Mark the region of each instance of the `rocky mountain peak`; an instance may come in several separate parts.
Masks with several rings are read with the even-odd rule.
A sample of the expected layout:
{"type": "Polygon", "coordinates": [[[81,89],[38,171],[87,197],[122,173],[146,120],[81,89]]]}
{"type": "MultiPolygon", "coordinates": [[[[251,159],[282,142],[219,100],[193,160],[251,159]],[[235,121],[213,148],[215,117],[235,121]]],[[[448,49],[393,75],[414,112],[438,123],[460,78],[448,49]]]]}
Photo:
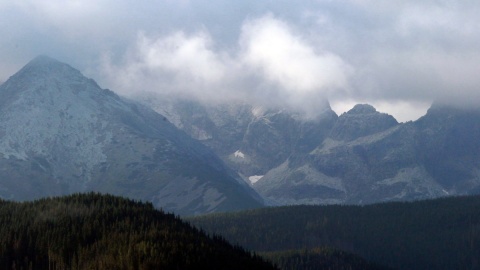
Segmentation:
{"type": "Polygon", "coordinates": [[[41,67],[52,66],[50,67],[57,66],[68,66],[68,65],[57,60],[46,55],[39,55],[31,60],[25,67],[30,67],[28,68],[35,67],[41,67]]]}
{"type": "Polygon", "coordinates": [[[346,113],[351,115],[353,114],[357,115],[364,114],[369,114],[376,113],[377,111],[372,105],[366,104],[357,104],[350,110],[346,113]]]}
{"type": "Polygon", "coordinates": [[[348,141],[383,131],[399,124],[398,123],[393,116],[383,113],[378,112],[373,106],[366,104],[357,104],[349,111],[339,116],[333,128],[330,133],[330,138],[341,141],[348,141]]]}
{"type": "Polygon", "coordinates": [[[84,78],[82,74],[77,70],[67,64],[61,62],[57,60],[47,56],[41,55],[33,59],[11,78],[26,80],[43,80],[55,78],[58,79],[63,79],[61,78],[70,79],[74,78],[77,80],[84,78]]]}
{"type": "Polygon", "coordinates": [[[45,56],[40,56],[30,62],[0,87],[0,180],[0,198],[22,200],[91,190],[120,195],[153,202],[157,206],[183,215],[261,206],[261,199],[209,149],[176,128],[162,116],[139,104],[122,98],[109,91],[101,89],[93,80],[85,77],[77,70],[66,64],[45,56]]]}
{"type": "Polygon", "coordinates": [[[81,74],[81,72],[68,65],[47,56],[38,56],[32,60],[19,71],[8,79],[2,86],[0,93],[0,108],[7,104],[13,105],[13,101],[19,99],[23,100],[28,99],[30,103],[37,105],[43,103],[49,106],[61,103],[65,103],[67,99],[72,99],[72,103],[76,98],[89,99],[98,99],[102,96],[109,95],[107,96],[118,98],[109,91],[103,91],[94,80],[87,78],[81,74]]]}

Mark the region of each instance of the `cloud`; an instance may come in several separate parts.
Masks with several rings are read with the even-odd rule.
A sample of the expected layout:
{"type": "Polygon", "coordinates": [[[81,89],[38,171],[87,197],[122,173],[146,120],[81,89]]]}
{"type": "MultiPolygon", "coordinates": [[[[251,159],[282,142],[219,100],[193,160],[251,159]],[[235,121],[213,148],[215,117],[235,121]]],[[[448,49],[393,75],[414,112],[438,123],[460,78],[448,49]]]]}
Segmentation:
{"type": "Polygon", "coordinates": [[[109,80],[108,84],[114,84],[116,89],[127,95],[134,96],[145,91],[191,98],[207,101],[227,101],[232,99],[241,100],[266,106],[289,107],[309,113],[318,110],[331,91],[341,91],[348,86],[348,77],[353,69],[339,57],[332,53],[313,48],[301,35],[295,33],[287,23],[269,14],[259,18],[244,21],[237,45],[229,48],[219,49],[207,31],[203,30],[189,35],[182,31],[155,38],[147,36],[143,33],[139,34],[135,47],[130,50],[121,64],[113,64],[110,58],[105,58],[103,72],[109,80]]]}
{"type": "MultiPolygon", "coordinates": [[[[364,0],[360,1],[351,1],[352,6],[342,5],[337,9],[328,9],[318,12],[311,12],[317,17],[316,30],[311,30],[325,35],[321,40],[324,46],[348,61],[355,69],[355,74],[350,77],[351,92],[331,97],[331,101],[340,103],[344,100],[354,100],[372,103],[392,104],[390,111],[397,111],[398,104],[410,104],[423,107],[433,102],[440,101],[463,106],[474,105],[480,103],[480,78],[474,74],[479,70],[480,27],[477,15],[480,10],[480,3],[469,1],[462,2],[454,1],[377,1],[364,0]]],[[[412,106],[405,106],[405,115],[410,111],[412,106]]]]}
{"type": "Polygon", "coordinates": [[[292,95],[301,95],[311,93],[316,91],[324,93],[324,97],[328,97],[328,92],[340,89],[344,89],[348,87],[348,76],[352,68],[338,56],[332,53],[314,49],[305,39],[300,36],[293,33],[288,24],[275,18],[271,15],[267,15],[255,20],[247,21],[242,28],[242,34],[240,42],[242,49],[241,57],[242,63],[263,76],[265,80],[275,84],[275,86],[292,93],[292,95]]]}
{"type": "Polygon", "coordinates": [[[39,54],[46,54],[69,63],[95,79],[102,85],[122,93],[132,93],[146,90],[177,94],[207,100],[247,99],[272,105],[311,108],[322,98],[328,97],[333,105],[347,101],[380,104],[391,111],[401,115],[401,105],[409,112],[412,107],[425,106],[436,100],[446,101],[463,106],[480,103],[480,78],[477,74],[480,69],[480,1],[433,0],[417,1],[412,0],[398,1],[353,0],[341,1],[318,0],[312,1],[258,1],[248,0],[235,2],[222,0],[175,1],[171,0],[136,1],[130,0],[86,0],[0,1],[0,55],[2,62],[0,69],[0,81],[4,81],[29,60],[39,54]]]}
{"type": "Polygon", "coordinates": [[[227,72],[232,69],[228,57],[214,51],[212,47],[214,43],[207,32],[202,31],[189,35],[179,31],[166,36],[156,38],[150,37],[143,33],[139,33],[135,46],[123,57],[123,61],[117,64],[106,54],[103,59],[101,71],[108,83],[114,85],[115,89],[125,95],[133,96],[145,92],[154,92],[166,95],[177,95],[183,97],[199,98],[203,95],[210,96],[214,88],[218,88],[228,80],[227,72]]]}

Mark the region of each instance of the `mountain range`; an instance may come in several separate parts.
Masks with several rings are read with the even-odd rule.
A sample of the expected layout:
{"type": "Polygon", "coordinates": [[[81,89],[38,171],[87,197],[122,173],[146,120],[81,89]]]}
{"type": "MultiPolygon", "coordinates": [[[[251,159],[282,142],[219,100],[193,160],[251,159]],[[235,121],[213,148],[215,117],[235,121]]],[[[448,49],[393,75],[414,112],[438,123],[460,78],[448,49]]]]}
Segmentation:
{"type": "Polygon", "coordinates": [[[459,108],[435,102],[424,116],[414,122],[398,123],[393,116],[379,112],[369,104],[358,104],[349,111],[338,116],[327,103],[319,105],[319,111],[316,118],[305,118],[302,114],[285,109],[256,107],[245,103],[235,103],[219,105],[210,105],[188,100],[157,99],[150,97],[142,100],[151,107],[164,115],[175,125],[214,150],[228,165],[239,173],[271,205],[307,204],[363,204],[386,201],[413,200],[454,195],[476,194],[480,192],[480,112],[480,108],[459,108]]]}
{"type": "Polygon", "coordinates": [[[94,81],[85,77],[77,70],[66,64],[45,56],[38,56],[0,86],[0,197],[5,199],[28,200],[49,196],[89,191],[105,192],[151,202],[157,207],[180,214],[188,215],[218,211],[228,211],[263,206],[263,201],[235,172],[227,167],[210,149],[179,130],[164,117],[144,106],[120,97],[109,90],[100,88],[94,81]]]}
{"type": "Polygon", "coordinates": [[[311,204],[363,204],[387,201],[410,200],[480,193],[480,108],[459,108],[435,102],[424,117],[412,122],[399,123],[390,115],[379,112],[369,104],[359,104],[346,113],[337,116],[327,101],[320,103],[315,118],[286,108],[270,108],[239,102],[208,104],[192,100],[152,95],[138,95],[135,101],[118,96],[112,91],[100,88],[96,82],[83,76],[78,70],[44,55],[34,59],[0,86],[0,198],[22,200],[87,191],[98,191],[151,202],[157,207],[183,215],[246,209],[270,205],[311,204]]]}

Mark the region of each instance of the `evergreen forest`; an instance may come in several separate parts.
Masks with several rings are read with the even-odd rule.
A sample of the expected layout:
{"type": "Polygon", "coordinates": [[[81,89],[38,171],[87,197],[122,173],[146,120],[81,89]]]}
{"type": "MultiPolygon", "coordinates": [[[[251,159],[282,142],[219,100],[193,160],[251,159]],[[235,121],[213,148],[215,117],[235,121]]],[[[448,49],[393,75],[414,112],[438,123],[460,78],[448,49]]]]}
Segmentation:
{"type": "MultiPolygon", "coordinates": [[[[359,206],[338,205],[324,206],[290,206],[266,208],[232,213],[206,215],[188,219],[194,224],[210,233],[219,234],[231,242],[262,254],[273,254],[274,261],[284,269],[294,269],[288,265],[296,261],[296,265],[301,265],[301,261],[316,254],[321,254],[318,249],[340,250],[357,255],[373,263],[396,269],[480,269],[480,196],[465,196],[410,202],[396,202],[359,206]]],[[[330,269],[349,269],[340,267],[330,269]]],[[[297,269],[315,269],[298,267],[297,269]]]]}
{"type": "Polygon", "coordinates": [[[151,203],[143,203],[109,195],[90,194],[76,194],[64,197],[42,199],[31,202],[13,202],[0,200],[0,269],[46,269],[50,270],[61,269],[209,269],[277,269],[260,257],[245,250],[238,246],[233,246],[217,235],[210,237],[172,214],[167,214],[154,208],[151,203]]]}
{"type": "Polygon", "coordinates": [[[318,248],[299,250],[295,250],[260,253],[261,256],[270,261],[283,270],[317,270],[321,269],[328,270],[383,270],[392,269],[370,262],[369,262],[359,256],[343,251],[331,248],[327,248],[318,248]]]}

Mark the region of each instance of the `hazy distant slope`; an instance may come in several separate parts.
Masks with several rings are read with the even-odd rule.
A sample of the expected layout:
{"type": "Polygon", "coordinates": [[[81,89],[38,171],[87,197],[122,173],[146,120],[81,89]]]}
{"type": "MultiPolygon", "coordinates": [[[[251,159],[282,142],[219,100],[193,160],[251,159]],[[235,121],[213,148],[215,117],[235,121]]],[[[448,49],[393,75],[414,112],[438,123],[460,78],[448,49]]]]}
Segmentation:
{"type": "Polygon", "coordinates": [[[211,233],[220,234],[230,241],[256,251],[281,251],[329,246],[355,253],[370,261],[400,269],[478,269],[480,265],[480,196],[455,197],[416,202],[388,203],[363,206],[298,206],[267,208],[236,213],[208,215],[191,219],[192,223],[211,233]]]}
{"type": "Polygon", "coordinates": [[[174,216],[154,209],[151,204],[146,204],[108,195],[91,194],[77,194],[66,197],[43,199],[38,201],[21,203],[0,201],[0,268],[5,269],[275,269],[274,267],[238,247],[234,247],[218,237],[210,238],[174,216]]]}

